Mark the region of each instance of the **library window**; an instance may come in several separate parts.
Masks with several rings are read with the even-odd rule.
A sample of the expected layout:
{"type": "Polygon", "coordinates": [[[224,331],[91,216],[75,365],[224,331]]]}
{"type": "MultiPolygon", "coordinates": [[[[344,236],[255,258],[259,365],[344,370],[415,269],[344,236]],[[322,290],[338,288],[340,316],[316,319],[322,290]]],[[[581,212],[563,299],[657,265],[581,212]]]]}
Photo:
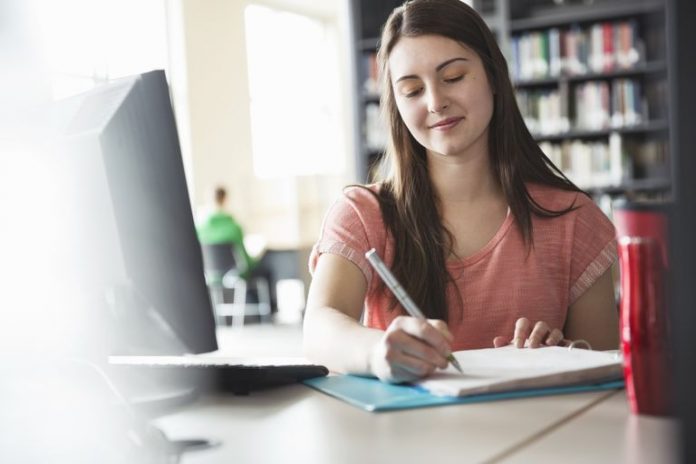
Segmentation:
{"type": "Polygon", "coordinates": [[[254,173],[258,178],[266,178],[341,173],[345,163],[341,158],[339,112],[340,105],[338,47],[334,32],[327,23],[311,17],[257,5],[250,5],[245,10],[245,19],[249,84],[251,129],[254,173]]]}
{"type": "Polygon", "coordinates": [[[58,99],[86,91],[107,80],[136,74],[155,69],[167,69],[168,50],[167,39],[165,0],[68,0],[57,2],[50,0],[32,0],[31,4],[37,23],[40,43],[47,61],[52,97],[58,99]]]}

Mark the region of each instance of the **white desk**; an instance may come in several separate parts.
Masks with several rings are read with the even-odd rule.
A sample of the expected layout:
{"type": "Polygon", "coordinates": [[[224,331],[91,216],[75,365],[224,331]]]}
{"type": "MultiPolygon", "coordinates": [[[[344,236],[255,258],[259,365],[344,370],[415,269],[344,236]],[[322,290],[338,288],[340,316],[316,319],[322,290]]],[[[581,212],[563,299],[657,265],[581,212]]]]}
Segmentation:
{"type": "Polygon", "coordinates": [[[677,462],[678,436],[678,428],[675,420],[651,416],[640,416],[630,414],[624,391],[618,391],[589,410],[556,428],[512,455],[502,462],[509,463],[532,463],[539,464],[560,462],[555,456],[564,455],[563,464],[584,463],[651,464],[656,463],[667,464],[677,462]]]}
{"type": "MultiPolygon", "coordinates": [[[[182,464],[222,463],[227,464],[252,463],[360,464],[369,463],[477,463],[481,462],[522,463],[653,463],[668,464],[674,461],[676,426],[672,420],[632,416],[628,411],[624,391],[597,392],[375,413],[369,413],[300,384],[254,393],[246,397],[223,395],[206,397],[172,415],[160,419],[156,422],[172,439],[201,437],[223,441],[220,447],[184,454],[182,464]]],[[[299,328],[249,325],[242,330],[222,330],[219,337],[223,348],[237,354],[250,356],[301,355],[301,332],[299,328]]]]}
{"type": "MultiPolygon", "coordinates": [[[[627,410],[621,408],[624,393],[598,392],[375,413],[369,413],[301,385],[294,385],[250,394],[247,398],[223,395],[205,398],[179,412],[158,420],[157,424],[173,439],[199,437],[222,440],[220,447],[185,454],[181,463],[261,463],[302,462],[307,464],[393,462],[403,463],[446,462],[468,463],[487,462],[568,462],[558,457],[558,448],[563,446],[586,455],[583,446],[573,434],[604,423],[604,430],[594,430],[605,439],[595,453],[600,458],[576,462],[615,462],[628,439],[625,433],[627,410]],[[587,416],[594,418],[584,425],[582,419],[587,416]],[[611,399],[605,408],[604,402],[612,396],[620,400],[611,399]]],[[[663,446],[669,438],[662,433],[671,428],[658,427],[660,433],[653,440],[663,446]]],[[[653,431],[647,421],[646,432],[653,431]]]]}

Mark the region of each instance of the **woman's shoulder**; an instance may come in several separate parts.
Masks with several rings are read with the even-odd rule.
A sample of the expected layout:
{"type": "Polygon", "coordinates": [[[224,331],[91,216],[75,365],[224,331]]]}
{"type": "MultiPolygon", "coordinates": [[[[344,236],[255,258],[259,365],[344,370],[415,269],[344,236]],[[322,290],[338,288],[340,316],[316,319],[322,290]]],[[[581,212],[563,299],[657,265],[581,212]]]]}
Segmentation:
{"type": "Polygon", "coordinates": [[[364,202],[367,201],[378,201],[377,198],[381,189],[381,183],[374,183],[372,184],[352,184],[343,188],[343,196],[351,200],[364,202]]]}
{"type": "Polygon", "coordinates": [[[370,266],[364,257],[365,252],[372,248],[384,249],[387,234],[382,217],[378,197],[379,185],[353,185],[344,188],[342,192],[325,215],[319,240],[314,246],[310,259],[310,269],[312,273],[319,256],[324,253],[330,253],[339,255],[355,263],[364,273],[368,282],[371,280],[372,272],[370,266]]]}
{"type": "Polygon", "coordinates": [[[340,208],[346,208],[354,210],[357,212],[373,212],[380,213],[380,208],[379,193],[381,188],[380,184],[355,184],[344,187],[341,194],[337,198],[334,206],[340,208]]]}
{"type": "Polygon", "coordinates": [[[378,196],[380,185],[376,184],[362,185],[357,184],[347,186],[343,188],[342,192],[338,194],[332,205],[329,209],[325,220],[331,222],[352,223],[356,221],[373,224],[382,220],[380,202],[378,196]]]}
{"type": "Polygon", "coordinates": [[[561,222],[575,225],[584,224],[590,229],[594,227],[605,230],[609,233],[613,233],[613,226],[610,220],[591,198],[582,191],[568,190],[552,186],[537,184],[527,184],[527,188],[530,195],[540,206],[552,211],[560,211],[571,208],[570,211],[555,218],[555,223],[561,222]]]}
{"type": "Polygon", "coordinates": [[[559,210],[566,209],[570,207],[578,207],[588,204],[593,204],[592,200],[583,192],[574,190],[567,190],[559,187],[536,183],[527,183],[526,186],[531,198],[542,207],[551,210],[559,210]]]}

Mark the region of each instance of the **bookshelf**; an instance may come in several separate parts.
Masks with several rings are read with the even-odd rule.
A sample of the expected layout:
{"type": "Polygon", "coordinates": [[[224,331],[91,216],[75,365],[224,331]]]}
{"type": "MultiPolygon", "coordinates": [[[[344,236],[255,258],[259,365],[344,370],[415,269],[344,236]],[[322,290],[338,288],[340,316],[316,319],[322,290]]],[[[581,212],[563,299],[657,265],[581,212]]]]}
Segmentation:
{"type": "MultiPolygon", "coordinates": [[[[669,198],[671,186],[669,168],[669,128],[667,113],[666,7],[664,0],[566,0],[561,2],[549,0],[483,0],[472,2],[496,35],[506,57],[521,109],[530,130],[544,151],[575,182],[593,195],[609,214],[611,199],[621,196],[632,198],[669,198]]],[[[382,155],[386,134],[379,118],[379,94],[375,56],[381,24],[401,1],[351,0],[351,26],[356,81],[355,122],[356,169],[358,181],[365,182],[371,180],[371,169],[382,155]]]]}
{"type": "Polygon", "coordinates": [[[671,186],[669,171],[669,128],[667,116],[666,4],[657,0],[639,0],[579,2],[566,1],[560,6],[551,2],[531,0],[510,19],[510,70],[520,107],[529,128],[542,149],[574,182],[592,194],[610,216],[613,197],[645,198],[669,198],[671,186]]]}
{"type": "Polygon", "coordinates": [[[403,2],[397,0],[348,0],[349,10],[351,57],[354,81],[353,90],[355,96],[353,103],[354,126],[355,168],[357,182],[368,182],[370,178],[370,171],[383,154],[386,133],[379,120],[379,95],[375,57],[379,44],[380,29],[392,10],[403,2]]]}

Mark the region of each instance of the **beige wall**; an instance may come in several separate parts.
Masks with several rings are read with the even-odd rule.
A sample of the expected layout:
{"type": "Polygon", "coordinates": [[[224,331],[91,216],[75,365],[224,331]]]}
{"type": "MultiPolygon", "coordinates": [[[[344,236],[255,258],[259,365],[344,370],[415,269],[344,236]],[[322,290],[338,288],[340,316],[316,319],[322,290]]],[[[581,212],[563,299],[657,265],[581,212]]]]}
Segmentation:
{"type": "Polygon", "coordinates": [[[168,10],[170,29],[170,76],[194,211],[209,203],[212,189],[218,184],[226,184],[230,193],[230,208],[249,233],[262,234],[272,248],[306,248],[316,240],[324,213],[344,185],[354,180],[351,139],[350,88],[344,14],[341,7],[326,1],[268,0],[253,3],[279,6],[289,2],[291,11],[311,13],[311,5],[320,6],[322,10],[313,13],[330,20],[341,39],[341,61],[346,67],[339,73],[347,79],[339,84],[344,91],[342,110],[345,130],[345,141],[326,149],[342,151],[345,167],[340,175],[264,180],[254,178],[252,162],[246,49],[244,27],[244,8],[252,2],[248,0],[171,0],[168,10]]]}

